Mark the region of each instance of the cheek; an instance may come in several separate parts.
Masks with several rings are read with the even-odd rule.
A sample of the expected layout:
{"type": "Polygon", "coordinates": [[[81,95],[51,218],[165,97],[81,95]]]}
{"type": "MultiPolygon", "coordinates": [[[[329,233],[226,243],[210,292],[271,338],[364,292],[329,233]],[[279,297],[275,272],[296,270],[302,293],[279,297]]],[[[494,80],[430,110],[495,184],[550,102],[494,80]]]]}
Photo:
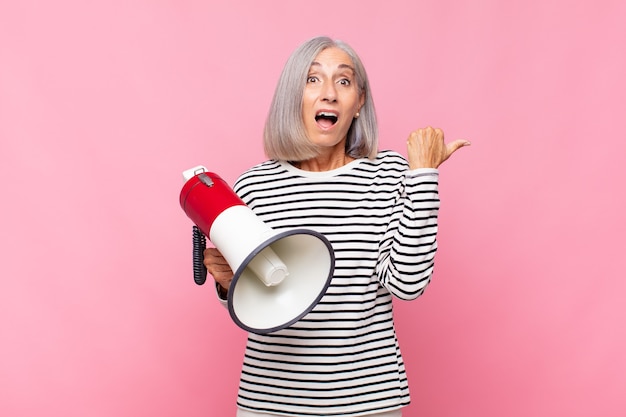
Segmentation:
{"type": "Polygon", "coordinates": [[[354,111],[355,114],[363,104],[364,100],[362,96],[359,96],[357,92],[355,92],[349,97],[349,101],[353,104],[349,107],[354,111]]]}
{"type": "Polygon", "coordinates": [[[304,119],[306,114],[311,112],[313,108],[314,101],[309,97],[308,98],[306,94],[303,96],[301,114],[304,119]]]}

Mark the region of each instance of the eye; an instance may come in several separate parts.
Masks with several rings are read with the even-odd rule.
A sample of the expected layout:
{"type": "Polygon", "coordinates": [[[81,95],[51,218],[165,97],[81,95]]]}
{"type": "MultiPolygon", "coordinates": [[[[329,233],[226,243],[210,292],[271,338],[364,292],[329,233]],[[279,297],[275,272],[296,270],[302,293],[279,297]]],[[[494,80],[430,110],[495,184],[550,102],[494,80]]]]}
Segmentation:
{"type": "Polygon", "coordinates": [[[307,83],[314,83],[320,80],[315,76],[308,76],[307,79],[307,83]]]}
{"type": "Polygon", "coordinates": [[[351,80],[347,79],[341,79],[337,82],[340,84],[346,86],[350,86],[351,84],[351,80]]]}

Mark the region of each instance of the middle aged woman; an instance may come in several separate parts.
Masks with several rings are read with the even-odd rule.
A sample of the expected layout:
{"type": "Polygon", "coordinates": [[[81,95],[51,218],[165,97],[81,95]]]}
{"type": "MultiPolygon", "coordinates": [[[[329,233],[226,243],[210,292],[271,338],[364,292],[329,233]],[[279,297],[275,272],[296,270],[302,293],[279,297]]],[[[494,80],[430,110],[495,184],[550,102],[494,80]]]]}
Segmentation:
{"type": "MultiPolygon", "coordinates": [[[[265,126],[264,143],[268,160],[242,173],[233,189],[263,221],[276,230],[303,227],[319,231],[331,242],[335,256],[335,272],[327,292],[312,311],[290,327],[267,335],[249,334],[241,376],[237,403],[239,416],[398,416],[410,400],[407,378],[393,323],[392,296],[407,300],[419,297],[431,279],[437,246],[438,210],[438,167],[458,149],[470,143],[462,139],[446,144],[442,130],[430,128],[417,129],[409,135],[407,145],[408,161],[395,151],[378,151],[377,122],[368,79],[360,58],[347,43],[319,36],[302,44],[289,58],[280,77],[265,126]]],[[[233,273],[217,249],[207,248],[204,263],[216,282],[219,299],[225,300],[233,273]]]]}

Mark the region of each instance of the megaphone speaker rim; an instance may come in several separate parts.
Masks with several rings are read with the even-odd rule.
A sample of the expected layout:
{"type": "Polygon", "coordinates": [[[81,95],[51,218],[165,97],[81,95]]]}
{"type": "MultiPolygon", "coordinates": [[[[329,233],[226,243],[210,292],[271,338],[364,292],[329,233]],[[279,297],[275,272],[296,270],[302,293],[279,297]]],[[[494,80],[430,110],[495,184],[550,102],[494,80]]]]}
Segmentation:
{"type": "Polygon", "coordinates": [[[330,284],[334,274],[335,260],[334,252],[331,244],[325,236],[318,232],[308,229],[292,229],[277,233],[259,245],[248,255],[240,265],[235,273],[231,282],[227,305],[231,317],[237,326],[249,332],[260,334],[268,334],[289,327],[301,319],[311,311],[319,302],[325,294],[330,284]],[[295,316],[291,319],[279,325],[266,328],[261,328],[248,325],[247,323],[238,316],[234,304],[234,295],[237,284],[243,273],[246,269],[250,261],[264,249],[273,243],[290,236],[296,235],[310,235],[316,238],[324,244],[327,249],[330,263],[327,277],[319,293],[309,305],[300,313],[295,316]]]}

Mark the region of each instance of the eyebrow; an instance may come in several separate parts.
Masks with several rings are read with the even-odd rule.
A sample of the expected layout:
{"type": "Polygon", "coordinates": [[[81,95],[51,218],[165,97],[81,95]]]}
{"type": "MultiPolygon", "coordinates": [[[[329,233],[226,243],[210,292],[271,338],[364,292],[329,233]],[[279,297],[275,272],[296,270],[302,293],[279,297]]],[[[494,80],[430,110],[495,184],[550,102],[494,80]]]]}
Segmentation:
{"type": "MultiPolygon", "coordinates": [[[[350,69],[355,75],[356,73],[356,72],[353,66],[346,64],[339,64],[338,68],[341,69],[350,69]]],[[[321,66],[320,62],[314,61],[311,63],[311,67],[316,66],[321,66]]]]}

